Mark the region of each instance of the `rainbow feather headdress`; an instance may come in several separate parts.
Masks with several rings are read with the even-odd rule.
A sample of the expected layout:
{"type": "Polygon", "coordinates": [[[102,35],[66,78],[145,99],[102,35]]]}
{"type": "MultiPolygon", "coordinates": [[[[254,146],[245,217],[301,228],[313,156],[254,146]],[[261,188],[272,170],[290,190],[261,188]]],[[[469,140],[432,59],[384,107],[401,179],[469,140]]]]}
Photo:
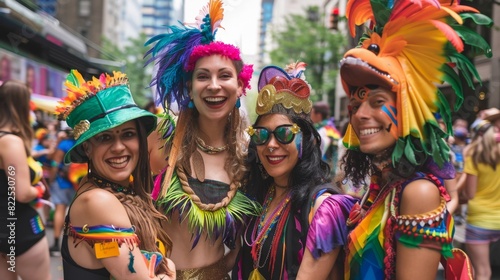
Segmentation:
{"type": "MultiPolygon", "coordinates": [[[[448,147],[443,138],[446,134],[440,128],[434,114],[439,112],[451,132],[451,108],[443,93],[437,85],[446,81],[456,93],[455,111],[460,107],[463,99],[461,81],[462,76],[471,88],[475,77],[480,83],[480,78],[474,66],[462,53],[465,44],[471,45],[473,50],[491,57],[491,48],[483,38],[473,30],[461,25],[465,19],[470,19],[479,25],[491,26],[492,21],[473,8],[461,5],[455,0],[350,0],[347,5],[346,15],[351,34],[355,36],[355,26],[369,22],[369,30],[362,36],[359,47],[347,51],[342,60],[340,69],[343,87],[349,97],[359,87],[370,84],[379,85],[396,93],[397,127],[397,142],[392,156],[393,164],[405,162],[416,167],[424,164],[430,155],[439,166],[449,161],[448,147]]],[[[350,149],[359,149],[359,141],[350,124],[343,141],[345,146],[350,149]]]]}
{"type": "Polygon", "coordinates": [[[90,81],[85,81],[82,75],[77,71],[79,70],[72,69],[65,82],[64,85],[66,89],[67,96],[57,103],[60,104],[56,107],[55,114],[61,120],[65,120],[75,108],[101,91],[113,87],[123,85],[128,87],[128,79],[125,73],[113,71],[113,77],[106,73],[102,73],[99,78],[93,77],[90,81]]]}
{"type": "MultiPolygon", "coordinates": [[[[176,102],[180,110],[186,109],[190,99],[188,94],[187,83],[189,81],[196,62],[199,58],[216,54],[226,57],[232,60],[241,60],[240,50],[235,46],[221,42],[216,42],[215,39],[216,32],[220,25],[223,18],[222,0],[209,0],[209,3],[201,9],[194,24],[183,24],[180,26],[169,26],[171,33],[157,35],[146,42],[145,45],[155,44],[144,56],[152,56],[147,60],[147,64],[154,62],[158,68],[154,74],[150,86],[154,86],[159,96],[157,103],[161,103],[166,109],[170,108],[172,103],[176,102]]],[[[252,76],[253,70],[252,65],[245,64],[238,77],[243,83],[243,95],[250,87],[249,82],[252,76]]]]}

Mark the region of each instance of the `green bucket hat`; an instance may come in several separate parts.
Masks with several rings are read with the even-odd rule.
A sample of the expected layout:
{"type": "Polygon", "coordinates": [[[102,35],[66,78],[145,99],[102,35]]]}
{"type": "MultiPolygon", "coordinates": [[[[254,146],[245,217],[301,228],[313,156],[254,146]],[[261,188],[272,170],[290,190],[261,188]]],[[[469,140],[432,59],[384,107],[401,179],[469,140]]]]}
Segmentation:
{"type": "Polygon", "coordinates": [[[65,155],[64,162],[67,163],[73,162],[78,163],[88,162],[88,159],[83,149],[81,144],[95,135],[123,124],[132,120],[138,119],[141,126],[144,127],[148,134],[154,130],[157,123],[155,115],[145,110],[139,108],[134,101],[128,86],[128,80],[125,74],[120,72],[113,72],[113,77],[103,73],[98,79],[94,77],[86,82],[77,70],[71,70],[65,83],[67,90],[68,96],[61,100],[56,110],[60,120],[66,120],[67,123],[73,130],[76,143],[65,155]]]}

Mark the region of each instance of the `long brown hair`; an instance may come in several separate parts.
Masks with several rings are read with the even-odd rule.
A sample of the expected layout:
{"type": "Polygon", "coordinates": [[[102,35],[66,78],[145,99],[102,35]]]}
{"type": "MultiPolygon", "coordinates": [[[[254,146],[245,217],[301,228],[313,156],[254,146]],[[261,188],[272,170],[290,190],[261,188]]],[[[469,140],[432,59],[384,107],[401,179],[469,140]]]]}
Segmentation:
{"type": "Polygon", "coordinates": [[[18,81],[11,80],[3,83],[0,87],[0,127],[9,126],[12,130],[13,133],[23,139],[27,155],[31,155],[31,148],[33,136],[33,130],[30,125],[30,103],[31,93],[27,86],[23,83],[18,81]]]}
{"type": "MultiPolygon", "coordinates": [[[[224,130],[224,137],[228,145],[229,154],[224,167],[228,174],[232,182],[240,182],[246,171],[245,162],[247,141],[245,137],[243,128],[249,124],[240,116],[239,109],[235,107],[229,116],[229,120],[224,130]]],[[[196,137],[199,130],[198,127],[198,112],[193,109],[185,109],[182,113],[186,119],[187,125],[185,126],[191,129],[186,129],[185,132],[182,143],[182,147],[179,152],[177,163],[181,166],[190,166],[190,158],[197,148],[196,141],[196,137]]]]}
{"type": "MultiPolygon", "coordinates": [[[[248,141],[245,135],[244,128],[248,127],[248,121],[240,115],[239,108],[235,107],[230,114],[229,119],[224,131],[224,136],[228,144],[229,157],[226,161],[225,168],[232,182],[238,182],[242,180],[246,171],[245,159],[247,154],[247,149],[248,141]]],[[[172,141],[168,164],[171,166],[190,166],[190,159],[196,148],[196,138],[198,130],[198,125],[197,121],[199,116],[197,109],[186,108],[180,111],[176,126],[174,139],[172,141]]],[[[160,196],[164,196],[170,184],[174,168],[168,168],[163,181],[160,196]]],[[[242,70],[244,63],[240,60],[232,60],[238,77],[242,70]]]]}
{"type": "Polygon", "coordinates": [[[475,167],[480,163],[491,166],[495,171],[497,166],[500,162],[500,143],[496,142],[495,136],[494,125],[490,125],[484,132],[478,133],[476,135],[466,149],[466,156],[470,156],[473,162],[475,167]]]}

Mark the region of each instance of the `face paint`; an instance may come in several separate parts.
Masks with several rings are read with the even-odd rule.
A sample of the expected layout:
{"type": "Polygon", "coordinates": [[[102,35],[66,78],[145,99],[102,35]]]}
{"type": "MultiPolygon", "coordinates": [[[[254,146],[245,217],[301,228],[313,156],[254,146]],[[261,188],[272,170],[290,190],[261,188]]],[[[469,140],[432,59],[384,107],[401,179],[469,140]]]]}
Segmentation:
{"type": "Polygon", "coordinates": [[[302,157],[302,132],[298,132],[300,133],[296,134],[294,141],[298,152],[298,158],[301,159],[302,157]]]}
{"type": "Polygon", "coordinates": [[[361,102],[365,101],[367,99],[370,89],[366,87],[358,87],[353,93],[352,95],[353,97],[361,102]]]}
{"type": "Polygon", "coordinates": [[[386,129],[387,131],[391,133],[391,134],[396,140],[398,137],[398,127],[397,114],[397,110],[395,105],[393,102],[389,102],[385,104],[382,107],[383,112],[387,115],[391,122],[387,128],[386,129]]]}
{"type": "MultiPolygon", "coordinates": [[[[368,93],[370,90],[369,88],[365,87],[359,87],[357,88],[351,92],[351,100],[354,99],[359,102],[364,102],[368,97],[368,93]]],[[[349,104],[348,107],[348,112],[349,116],[352,116],[352,105],[349,104]]]]}

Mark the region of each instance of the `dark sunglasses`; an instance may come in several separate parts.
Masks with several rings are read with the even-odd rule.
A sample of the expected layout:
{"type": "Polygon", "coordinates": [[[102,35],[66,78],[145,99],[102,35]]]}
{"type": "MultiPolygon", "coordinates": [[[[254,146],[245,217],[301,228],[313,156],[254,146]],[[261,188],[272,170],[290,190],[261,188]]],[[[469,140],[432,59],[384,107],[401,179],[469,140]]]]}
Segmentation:
{"type": "Polygon", "coordinates": [[[275,131],[271,131],[267,128],[263,127],[254,127],[250,126],[246,131],[251,136],[251,141],[258,145],[263,145],[269,142],[272,134],[273,134],[277,141],[282,144],[287,144],[291,143],[294,139],[296,134],[300,132],[300,128],[296,123],[292,124],[289,124],[277,126],[274,130],[275,131]]]}

